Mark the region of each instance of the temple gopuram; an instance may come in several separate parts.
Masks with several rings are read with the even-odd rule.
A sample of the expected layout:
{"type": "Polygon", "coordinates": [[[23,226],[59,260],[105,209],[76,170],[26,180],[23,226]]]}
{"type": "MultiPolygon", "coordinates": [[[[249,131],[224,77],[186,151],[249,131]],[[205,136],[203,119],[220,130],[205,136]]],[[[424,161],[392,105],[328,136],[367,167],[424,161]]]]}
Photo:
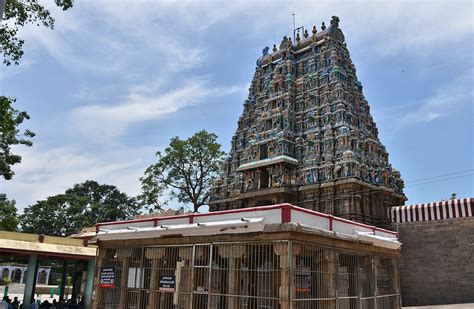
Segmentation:
{"type": "Polygon", "coordinates": [[[285,35],[279,46],[274,45],[270,53],[268,46],[262,51],[263,55],[257,60],[256,69],[236,132],[232,139],[230,155],[224,165],[221,177],[216,182],[210,204],[210,211],[244,208],[282,203],[291,203],[298,206],[352,220],[380,226],[388,226],[388,207],[402,205],[406,199],[403,190],[404,184],[399,172],[390,165],[387,151],[378,138],[378,130],[370,112],[370,107],[362,92],[362,83],[357,79],[355,67],[350,58],[343,33],[339,27],[339,18],[333,16],[328,28],[323,21],[320,32],[314,26],[311,33],[305,30],[293,40],[285,35]]]}

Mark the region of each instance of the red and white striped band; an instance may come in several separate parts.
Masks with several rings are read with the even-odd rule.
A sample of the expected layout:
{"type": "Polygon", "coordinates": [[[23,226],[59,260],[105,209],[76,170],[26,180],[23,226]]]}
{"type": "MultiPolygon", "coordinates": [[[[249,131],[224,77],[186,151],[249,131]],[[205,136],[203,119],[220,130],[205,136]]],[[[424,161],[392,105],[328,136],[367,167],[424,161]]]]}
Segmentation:
{"type": "Polygon", "coordinates": [[[449,219],[455,218],[472,217],[474,216],[474,198],[466,198],[464,199],[457,199],[424,204],[419,204],[404,206],[391,207],[389,210],[389,217],[392,223],[418,222],[419,221],[431,221],[449,219]]]}

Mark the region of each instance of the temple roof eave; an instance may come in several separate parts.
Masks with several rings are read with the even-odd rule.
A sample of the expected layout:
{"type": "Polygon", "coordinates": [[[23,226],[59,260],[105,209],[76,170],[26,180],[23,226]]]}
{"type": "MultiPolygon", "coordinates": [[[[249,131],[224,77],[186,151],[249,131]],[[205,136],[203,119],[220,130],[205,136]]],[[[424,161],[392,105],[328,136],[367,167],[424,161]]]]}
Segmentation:
{"type": "Polygon", "coordinates": [[[299,161],[296,159],[292,157],[286,155],[282,155],[276,157],[264,159],[247,163],[240,165],[237,169],[237,171],[242,171],[250,169],[258,168],[259,167],[271,165],[279,163],[286,163],[295,165],[299,165],[299,161]]]}

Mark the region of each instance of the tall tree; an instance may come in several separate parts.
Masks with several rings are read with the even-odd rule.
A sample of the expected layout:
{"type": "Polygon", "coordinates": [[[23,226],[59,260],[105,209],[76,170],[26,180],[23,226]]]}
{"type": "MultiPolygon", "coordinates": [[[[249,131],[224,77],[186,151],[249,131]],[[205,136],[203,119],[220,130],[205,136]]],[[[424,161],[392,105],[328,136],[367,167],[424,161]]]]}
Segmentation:
{"type": "Polygon", "coordinates": [[[78,231],[81,228],[90,224],[84,219],[85,211],[85,198],[79,198],[73,195],[59,194],[47,198],[46,200],[39,201],[35,204],[25,208],[24,212],[20,217],[21,226],[23,232],[42,234],[53,236],[66,236],[78,231]]]}
{"type": "Polygon", "coordinates": [[[66,190],[65,194],[55,195],[26,208],[20,218],[22,230],[25,232],[38,233],[42,233],[47,235],[60,236],[69,235],[79,231],[82,227],[92,226],[97,223],[102,222],[130,219],[139,212],[140,208],[135,199],[120,191],[114,186],[100,184],[94,181],[88,181],[74,185],[73,188],[66,190]]]}
{"type": "Polygon", "coordinates": [[[73,188],[66,190],[66,194],[84,198],[85,206],[85,214],[87,217],[87,221],[93,224],[100,222],[124,220],[131,218],[139,212],[140,207],[134,198],[129,197],[126,193],[121,192],[118,188],[112,185],[100,184],[95,181],[88,180],[86,182],[74,185],[73,188]]]}
{"type": "Polygon", "coordinates": [[[4,179],[9,180],[13,177],[14,173],[12,170],[13,165],[21,162],[21,156],[11,153],[11,146],[18,145],[32,146],[31,138],[35,136],[35,134],[29,130],[20,131],[18,127],[22,124],[24,120],[29,119],[29,115],[23,111],[19,111],[13,108],[12,105],[15,101],[15,99],[4,97],[6,96],[0,96],[0,174],[4,179]]]}
{"type": "Polygon", "coordinates": [[[172,138],[169,145],[162,154],[159,150],[156,154],[158,161],[147,168],[144,175],[141,179],[142,185],[142,198],[147,205],[154,204],[158,209],[160,205],[156,203],[158,197],[164,193],[167,189],[171,190],[171,196],[180,202],[193,205],[194,212],[198,211],[199,207],[208,203],[210,195],[210,191],[212,182],[217,175],[222,162],[224,154],[221,150],[221,146],[217,141],[217,135],[203,130],[198,132],[186,140],[182,140],[178,137],[172,138]]]}
{"type": "MultiPolygon", "coordinates": [[[[0,51],[3,55],[3,63],[7,65],[15,64],[18,65],[20,58],[24,55],[23,48],[24,41],[18,37],[18,32],[19,28],[27,24],[34,24],[52,29],[54,28],[54,19],[46,8],[36,0],[6,0],[3,17],[3,21],[0,25],[0,51]]],[[[60,7],[64,10],[71,8],[73,4],[73,0],[55,0],[56,5],[60,7]]]]}
{"type": "Polygon", "coordinates": [[[18,218],[14,200],[8,200],[5,195],[0,195],[0,230],[9,231],[16,231],[18,226],[18,218]]]}

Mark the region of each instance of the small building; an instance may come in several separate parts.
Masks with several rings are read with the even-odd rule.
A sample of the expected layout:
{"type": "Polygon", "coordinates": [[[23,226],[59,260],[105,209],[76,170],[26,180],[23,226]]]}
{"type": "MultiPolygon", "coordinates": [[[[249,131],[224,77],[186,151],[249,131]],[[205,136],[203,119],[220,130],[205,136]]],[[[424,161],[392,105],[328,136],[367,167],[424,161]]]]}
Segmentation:
{"type": "Polygon", "coordinates": [[[64,299],[64,295],[66,290],[66,283],[68,263],[74,263],[74,270],[72,280],[72,291],[71,299],[76,302],[81,297],[85,309],[91,308],[91,304],[95,263],[97,248],[90,245],[87,239],[78,239],[16,232],[0,231],[0,256],[24,257],[28,257],[28,265],[0,265],[0,274],[2,278],[7,278],[13,283],[25,283],[24,291],[22,300],[26,307],[32,303],[37,291],[35,286],[42,284],[49,284],[51,267],[39,267],[41,260],[46,259],[46,260],[53,259],[63,262],[59,295],[59,300],[64,299]]]}
{"type": "Polygon", "coordinates": [[[250,308],[400,308],[400,295],[398,258],[401,245],[395,232],[355,222],[287,204],[165,217],[160,217],[98,224],[96,242],[99,248],[96,268],[94,308],[180,308],[184,309],[223,308],[237,309],[250,308]]]}
{"type": "MultiPolygon", "coordinates": [[[[28,265],[18,264],[8,264],[0,264],[0,279],[8,278],[12,283],[25,283],[25,279],[26,279],[25,275],[28,269],[28,265]]],[[[49,280],[51,271],[51,266],[43,266],[38,268],[38,272],[36,280],[36,284],[42,284],[46,285],[49,284],[49,280]]]]}

